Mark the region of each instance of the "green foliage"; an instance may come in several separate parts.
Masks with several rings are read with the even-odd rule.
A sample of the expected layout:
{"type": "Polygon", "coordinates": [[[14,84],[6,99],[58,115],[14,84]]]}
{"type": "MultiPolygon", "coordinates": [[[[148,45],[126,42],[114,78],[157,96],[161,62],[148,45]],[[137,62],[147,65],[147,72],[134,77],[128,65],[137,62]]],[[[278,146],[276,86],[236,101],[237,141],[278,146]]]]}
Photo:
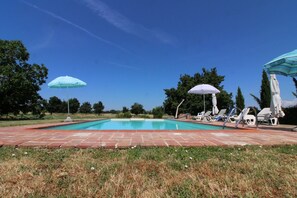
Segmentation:
{"type": "MultiPolygon", "coordinates": [[[[178,83],[177,88],[164,89],[166,97],[164,104],[165,112],[170,115],[174,115],[177,107],[180,102],[185,99],[184,103],[180,106],[179,111],[181,113],[189,113],[193,115],[197,114],[197,112],[203,111],[203,95],[191,94],[187,93],[191,88],[199,84],[210,84],[215,87],[221,91],[217,96],[217,105],[219,109],[225,108],[228,109],[232,107],[233,105],[232,97],[232,93],[227,93],[224,88],[221,84],[224,80],[225,77],[218,75],[216,68],[213,68],[209,70],[203,68],[201,74],[199,73],[194,74],[194,76],[186,75],[181,75],[178,83]]],[[[212,106],[211,94],[207,94],[209,95],[205,95],[206,110],[210,110],[212,106]]]]}
{"type": "Polygon", "coordinates": [[[260,98],[252,94],[250,94],[255,100],[258,104],[261,109],[268,107],[270,107],[271,94],[270,89],[270,83],[266,72],[263,69],[262,74],[261,88],[260,93],[260,98]]]}
{"type": "Polygon", "coordinates": [[[80,105],[80,103],[77,98],[71,98],[70,100],[69,98],[69,103],[70,113],[73,113],[71,114],[76,113],[77,113],[79,109],[80,105]]]}
{"type": "Polygon", "coordinates": [[[153,108],[152,113],[154,118],[162,118],[164,113],[164,110],[162,106],[157,107],[153,108]]]}
{"type": "Polygon", "coordinates": [[[0,40],[0,115],[5,114],[11,113],[18,114],[21,110],[21,112],[26,113],[30,111],[35,111],[35,113],[40,110],[36,110],[40,107],[41,96],[37,93],[40,91],[40,86],[45,83],[46,78],[47,79],[48,70],[42,63],[41,65],[35,64],[28,64],[27,62],[29,59],[29,54],[27,50],[21,41],[16,41],[0,40]]]}
{"type": "Polygon", "coordinates": [[[104,106],[102,102],[100,101],[97,103],[93,104],[93,108],[95,113],[99,115],[100,114],[103,112],[104,108],[104,106]]]}
{"type": "Polygon", "coordinates": [[[139,118],[149,119],[151,117],[149,115],[145,114],[140,114],[136,116],[139,118]]]}
{"type": "Polygon", "coordinates": [[[36,118],[43,118],[45,115],[47,103],[47,101],[43,99],[40,99],[35,102],[37,103],[32,104],[31,109],[33,115],[36,116],[38,117],[36,118]]]}
{"type": "Polygon", "coordinates": [[[92,108],[90,103],[88,102],[84,102],[80,107],[80,111],[79,109],[80,113],[91,113],[92,112],[92,108]]]}
{"type": "Polygon", "coordinates": [[[243,110],[245,106],[245,103],[243,95],[241,90],[239,86],[237,90],[236,101],[236,107],[240,109],[241,110],[243,110]]]}
{"type": "Polygon", "coordinates": [[[120,111],[112,109],[109,111],[109,113],[114,114],[116,114],[120,112],[120,111]]]}
{"type": "Polygon", "coordinates": [[[260,108],[262,109],[268,107],[270,107],[271,94],[270,87],[270,83],[266,72],[263,69],[262,75],[262,79],[261,90],[260,94],[261,102],[260,108]]]}
{"type": "Polygon", "coordinates": [[[125,113],[129,111],[129,109],[128,108],[124,106],[122,110],[123,113],[125,113]]]}
{"type": "Polygon", "coordinates": [[[60,112],[61,107],[62,103],[62,102],[58,97],[54,96],[52,98],[51,96],[48,102],[47,107],[48,108],[46,108],[48,112],[52,114],[52,113],[56,113],[60,112]]]}
{"type": "Polygon", "coordinates": [[[67,101],[65,101],[63,100],[59,110],[60,113],[68,113],[68,105],[67,101]]]}
{"type": "Polygon", "coordinates": [[[132,116],[133,115],[129,112],[124,112],[126,113],[118,113],[116,117],[119,118],[131,118],[132,116]]]}
{"type": "Polygon", "coordinates": [[[144,113],[146,111],[143,109],[143,105],[142,105],[138,103],[134,103],[131,107],[131,113],[136,114],[136,115],[144,113]]]}
{"type": "Polygon", "coordinates": [[[283,110],[285,114],[285,116],[283,118],[279,118],[279,122],[282,124],[286,124],[297,125],[297,106],[293,107],[287,108],[285,108],[283,110]]]}

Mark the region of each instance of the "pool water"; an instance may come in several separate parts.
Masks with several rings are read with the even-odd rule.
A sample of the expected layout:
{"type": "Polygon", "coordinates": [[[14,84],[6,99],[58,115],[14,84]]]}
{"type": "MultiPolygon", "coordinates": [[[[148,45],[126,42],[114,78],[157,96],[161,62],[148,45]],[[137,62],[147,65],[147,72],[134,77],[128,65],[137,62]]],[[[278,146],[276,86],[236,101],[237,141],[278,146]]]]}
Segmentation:
{"type": "Polygon", "coordinates": [[[172,120],[160,119],[107,119],[109,120],[104,120],[88,122],[73,124],[46,128],[46,129],[61,130],[221,130],[223,127],[194,123],[184,122],[172,120]]]}

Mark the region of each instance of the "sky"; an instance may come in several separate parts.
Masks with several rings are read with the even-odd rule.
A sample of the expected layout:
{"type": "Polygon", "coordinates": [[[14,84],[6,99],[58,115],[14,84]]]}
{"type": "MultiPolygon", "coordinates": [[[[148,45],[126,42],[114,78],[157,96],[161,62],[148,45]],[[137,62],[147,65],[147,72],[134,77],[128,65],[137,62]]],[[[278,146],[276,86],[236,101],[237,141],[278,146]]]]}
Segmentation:
{"type": "MultiPolygon", "coordinates": [[[[40,95],[47,100],[54,95],[64,99],[76,97],[81,103],[86,102],[94,103],[102,100],[106,110],[115,109],[121,110],[123,106],[129,107],[135,102],[142,104],[146,110],[162,105],[165,98],[164,89],[176,88],[180,75],[201,73],[203,67],[208,69],[216,67],[219,75],[225,75],[224,87],[227,92],[232,92],[235,97],[238,86],[242,90],[245,100],[246,106],[253,106],[257,104],[249,94],[259,95],[263,65],[279,55],[289,52],[297,48],[297,0],[291,0],[244,0],[214,0],[210,1],[196,0],[88,0],[1,0],[0,5],[0,39],[11,40],[21,40],[30,54],[29,63],[45,64],[49,71],[47,82],[41,88],[40,95]],[[48,88],[47,84],[56,77],[65,75],[79,78],[87,83],[87,87],[67,90],[48,88]]],[[[280,85],[282,100],[293,100],[292,91],[296,90],[291,78],[277,75],[280,85]]]]}

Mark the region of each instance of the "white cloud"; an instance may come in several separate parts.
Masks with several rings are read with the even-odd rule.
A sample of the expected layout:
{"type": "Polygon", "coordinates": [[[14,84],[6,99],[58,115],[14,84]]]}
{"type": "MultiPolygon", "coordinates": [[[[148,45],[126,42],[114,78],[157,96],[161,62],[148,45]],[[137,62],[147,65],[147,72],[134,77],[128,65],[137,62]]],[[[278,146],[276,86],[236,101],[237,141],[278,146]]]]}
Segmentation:
{"type": "Polygon", "coordinates": [[[82,27],[60,16],[54,13],[44,9],[40,8],[37,6],[33,4],[29,3],[25,1],[21,1],[25,4],[50,16],[56,19],[68,24],[77,29],[84,32],[88,35],[100,41],[117,48],[123,50],[121,51],[129,52],[129,50],[125,49],[125,48],[115,43],[108,40],[101,38],[103,37],[98,36],[95,34],[91,32],[85,28],[82,27]]]}
{"type": "Polygon", "coordinates": [[[153,29],[149,29],[143,26],[132,21],[117,11],[111,8],[100,0],[94,1],[96,0],[84,0],[86,6],[94,12],[98,16],[102,18],[117,28],[127,33],[132,34],[141,38],[146,39],[156,39],[166,44],[175,45],[177,40],[170,35],[166,33],[159,30],[153,29]]]}
{"type": "Polygon", "coordinates": [[[134,66],[123,64],[112,62],[105,62],[107,63],[114,66],[127,69],[135,70],[139,70],[139,68],[134,66]]]}

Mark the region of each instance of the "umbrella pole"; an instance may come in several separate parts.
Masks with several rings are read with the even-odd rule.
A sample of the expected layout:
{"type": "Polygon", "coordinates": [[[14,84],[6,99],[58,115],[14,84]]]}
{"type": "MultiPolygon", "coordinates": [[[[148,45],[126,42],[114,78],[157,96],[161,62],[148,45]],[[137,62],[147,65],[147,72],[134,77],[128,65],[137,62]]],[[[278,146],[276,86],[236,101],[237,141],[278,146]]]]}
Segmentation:
{"type": "Polygon", "coordinates": [[[204,106],[204,113],[206,113],[205,110],[205,94],[203,94],[204,106]]]}
{"type": "Polygon", "coordinates": [[[70,112],[69,103],[69,97],[68,99],[68,116],[70,116],[70,112]]]}
{"type": "Polygon", "coordinates": [[[68,111],[67,118],[63,121],[66,122],[72,122],[72,120],[70,116],[70,111],[69,102],[68,87],[66,88],[67,102],[67,107],[68,111]]]}

